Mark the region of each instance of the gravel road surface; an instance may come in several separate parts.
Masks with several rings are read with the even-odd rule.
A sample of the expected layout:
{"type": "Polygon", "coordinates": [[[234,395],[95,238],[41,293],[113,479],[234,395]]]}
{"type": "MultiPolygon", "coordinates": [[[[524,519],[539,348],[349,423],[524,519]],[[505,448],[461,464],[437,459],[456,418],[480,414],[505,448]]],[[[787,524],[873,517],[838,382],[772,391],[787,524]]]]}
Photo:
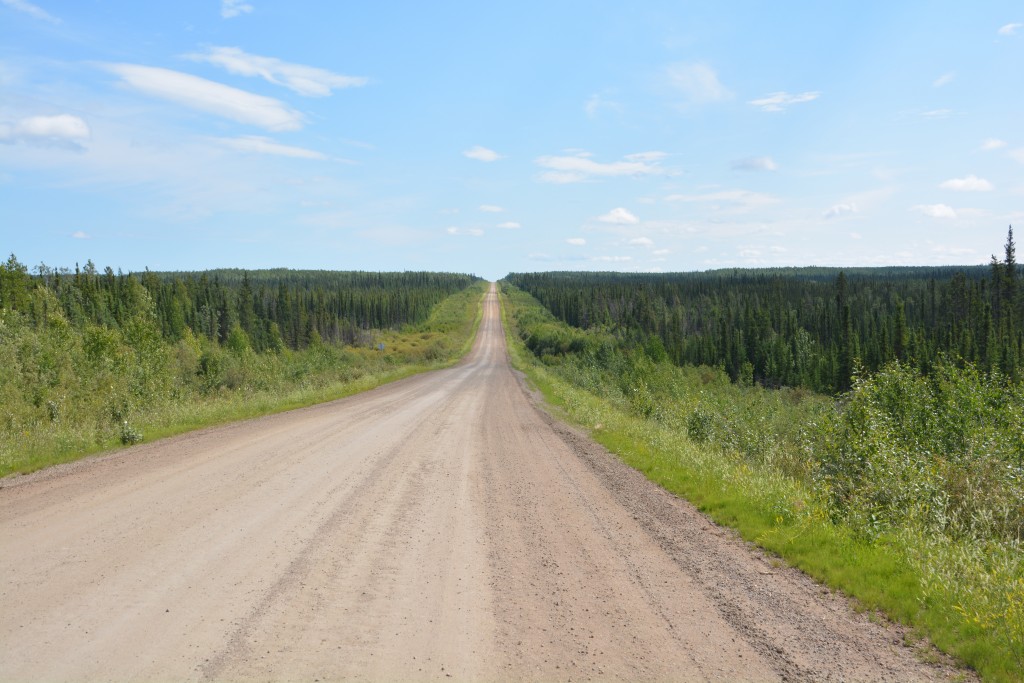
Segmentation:
{"type": "Polygon", "coordinates": [[[802,680],[943,680],[951,671],[921,664],[893,627],[876,624],[795,570],[777,568],[763,556],[541,410],[507,362],[496,296],[491,290],[475,348],[462,364],[328,404],[201,431],[0,482],[0,679],[7,681],[286,680],[802,680]]]}

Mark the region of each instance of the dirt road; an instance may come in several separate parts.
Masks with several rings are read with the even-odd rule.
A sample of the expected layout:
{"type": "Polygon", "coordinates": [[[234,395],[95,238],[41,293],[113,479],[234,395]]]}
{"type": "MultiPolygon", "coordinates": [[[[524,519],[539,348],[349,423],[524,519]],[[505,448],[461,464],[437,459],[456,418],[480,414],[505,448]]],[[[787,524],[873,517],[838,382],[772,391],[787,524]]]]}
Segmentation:
{"type": "Polygon", "coordinates": [[[575,432],[559,425],[536,408],[508,365],[494,292],[490,293],[475,350],[463,364],[329,404],[191,434],[0,483],[0,679],[5,680],[562,680],[935,680],[944,672],[918,664],[895,631],[873,624],[794,571],[777,569],[682,502],[664,493],[575,432]]]}

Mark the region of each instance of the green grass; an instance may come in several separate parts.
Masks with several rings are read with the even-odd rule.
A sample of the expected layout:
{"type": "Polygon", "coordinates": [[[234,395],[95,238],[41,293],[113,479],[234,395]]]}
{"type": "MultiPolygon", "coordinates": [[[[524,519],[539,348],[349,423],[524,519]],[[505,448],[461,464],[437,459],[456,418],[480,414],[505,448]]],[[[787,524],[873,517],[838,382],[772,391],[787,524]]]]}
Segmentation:
{"type": "Polygon", "coordinates": [[[281,412],[334,400],[410,376],[454,364],[470,349],[481,319],[481,302],[488,283],[481,282],[440,302],[425,323],[398,331],[379,331],[373,348],[319,346],[298,352],[256,354],[249,351],[237,354],[191,339],[177,345],[157,348],[161,362],[148,374],[124,347],[117,350],[117,366],[107,358],[96,364],[86,360],[80,340],[69,334],[62,341],[47,333],[0,324],[0,354],[10,357],[7,372],[19,367],[23,372],[0,391],[8,413],[0,424],[0,474],[25,473],[123,446],[123,425],[147,442],[210,426],[281,412]],[[218,358],[216,382],[196,373],[203,357],[218,358]],[[39,381],[46,371],[51,375],[50,381],[39,381]],[[383,352],[376,349],[376,342],[386,345],[383,352]]]}
{"type": "MultiPolygon", "coordinates": [[[[533,299],[511,288],[502,288],[502,308],[513,366],[522,371],[559,416],[590,431],[594,439],[668,491],[689,500],[718,523],[736,529],[740,535],[830,587],[851,596],[860,610],[877,611],[914,629],[913,639],[926,638],[992,682],[1021,680],[1021,642],[1013,640],[1022,632],[1021,608],[1024,603],[1024,583],[1019,564],[1020,550],[967,552],[978,547],[976,541],[948,539],[892,527],[870,536],[835,519],[827,497],[786,472],[800,470],[799,458],[791,453],[801,443],[799,419],[811,420],[822,414],[824,399],[700,381],[696,370],[659,368],[625,393],[607,376],[592,372],[572,355],[538,358],[523,343],[517,325],[545,320],[533,299]],[[687,432],[686,417],[702,404],[733,412],[737,424],[753,425],[751,431],[768,440],[767,447],[775,456],[749,451],[740,429],[723,437],[728,447],[696,443],[687,432]],[[657,414],[642,418],[636,410],[650,408],[642,394],[648,390],[658,398],[657,414]],[[1005,571],[991,565],[1006,552],[1005,571]],[[658,390],[659,373],[669,377],[658,390]]],[[[562,339],[570,339],[576,332],[559,332],[562,339]]]]}

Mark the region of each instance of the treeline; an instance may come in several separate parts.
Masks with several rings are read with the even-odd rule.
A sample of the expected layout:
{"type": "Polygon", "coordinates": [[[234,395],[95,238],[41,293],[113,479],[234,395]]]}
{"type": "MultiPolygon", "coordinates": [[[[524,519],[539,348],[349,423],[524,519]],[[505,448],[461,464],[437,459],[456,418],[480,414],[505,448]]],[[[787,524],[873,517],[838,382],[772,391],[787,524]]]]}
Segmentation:
{"type": "Polygon", "coordinates": [[[13,254],[0,268],[0,310],[13,310],[28,316],[37,325],[45,325],[51,306],[58,305],[64,319],[77,329],[89,325],[121,329],[142,311],[153,314],[161,337],[170,343],[182,339],[187,332],[223,344],[251,346],[256,351],[307,348],[311,343],[326,342],[352,344],[362,340],[367,329],[396,329],[404,325],[424,322],[437,303],[480,279],[470,275],[422,272],[386,273],[288,270],[215,270],[196,273],[178,272],[116,273],[109,267],[100,272],[91,261],[73,271],[39,265],[32,274],[13,254]],[[53,296],[39,296],[43,289],[53,296]]]}
{"type": "MultiPolygon", "coordinates": [[[[895,359],[927,373],[944,357],[1017,379],[1024,375],[1024,302],[1011,227],[1001,260],[994,256],[989,266],[966,267],[849,269],[809,268],[720,270],[701,273],[645,274],[561,272],[509,274],[507,281],[534,296],[561,320],[581,329],[602,328],[645,348],[657,361],[663,355],[678,365],[705,365],[723,367],[734,382],[770,386],[800,386],[830,393],[848,390],[857,371],[875,372],[895,359]]],[[[559,343],[555,338],[540,336],[534,344],[559,343]]],[[[545,349],[531,348],[541,356],[545,349]]],[[[566,349],[551,348],[556,355],[566,349]]]]}

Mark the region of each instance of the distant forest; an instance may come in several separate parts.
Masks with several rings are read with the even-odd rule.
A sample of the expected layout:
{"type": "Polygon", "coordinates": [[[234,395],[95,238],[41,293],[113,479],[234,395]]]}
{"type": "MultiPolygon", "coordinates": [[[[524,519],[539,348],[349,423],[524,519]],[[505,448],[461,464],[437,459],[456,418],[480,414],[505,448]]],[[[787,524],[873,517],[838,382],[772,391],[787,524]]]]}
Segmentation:
{"type": "Polygon", "coordinates": [[[509,274],[507,281],[534,296],[560,319],[577,328],[602,328],[622,338],[631,338],[655,355],[666,354],[674,363],[724,367],[734,381],[772,386],[800,386],[830,393],[848,390],[857,371],[873,372],[895,359],[928,372],[942,356],[956,362],[967,362],[1015,380],[1024,375],[1024,300],[1011,227],[1000,259],[994,256],[988,266],[940,267],[732,269],[697,273],[645,274],[562,272],[509,274]]]}
{"type": "Polygon", "coordinates": [[[365,330],[395,328],[424,321],[438,302],[480,279],[472,275],[420,272],[385,273],[288,270],[214,270],[196,273],[170,272],[115,273],[110,267],[100,272],[91,261],[73,271],[39,265],[32,273],[12,255],[0,268],[0,308],[25,313],[38,327],[46,324],[50,307],[59,306],[64,318],[77,328],[89,324],[119,329],[141,312],[154,313],[161,336],[169,342],[180,340],[187,332],[222,344],[244,332],[244,342],[256,351],[304,348],[316,341],[351,344],[363,338],[365,330]]]}

